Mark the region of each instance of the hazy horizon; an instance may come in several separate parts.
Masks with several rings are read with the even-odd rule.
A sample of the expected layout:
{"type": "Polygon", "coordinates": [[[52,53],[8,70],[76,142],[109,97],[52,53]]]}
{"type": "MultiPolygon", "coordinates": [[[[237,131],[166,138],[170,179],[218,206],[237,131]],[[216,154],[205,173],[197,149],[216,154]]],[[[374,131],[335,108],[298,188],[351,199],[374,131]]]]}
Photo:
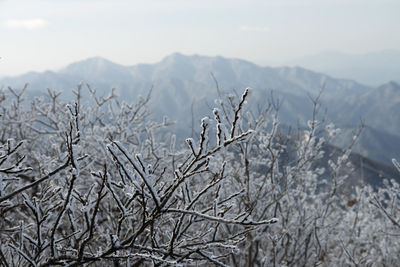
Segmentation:
{"type": "Polygon", "coordinates": [[[179,52],[188,55],[196,54],[249,60],[259,65],[274,65],[328,51],[335,51],[343,53],[360,54],[391,49],[400,50],[400,36],[396,34],[400,19],[397,12],[400,8],[400,2],[393,0],[352,0],[348,1],[340,0],[317,1],[313,0],[296,1],[290,0],[276,1],[232,1],[222,0],[217,2],[207,0],[200,3],[180,0],[152,1],[143,2],[139,1],[117,0],[56,1],[44,0],[33,1],[23,0],[0,0],[0,9],[3,13],[0,19],[1,38],[0,47],[0,76],[21,74],[30,71],[56,70],[73,62],[96,56],[100,56],[123,65],[134,65],[140,63],[154,63],[175,52],[179,52]]]}
{"type": "MultiPolygon", "coordinates": [[[[372,54],[377,54],[387,52],[395,52],[400,54],[400,50],[394,49],[384,49],[384,50],[365,52],[367,53],[349,53],[338,51],[329,50],[318,53],[312,54],[307,54],[303,56],[289,59],[282,61],[275,61],[265,60],[253,61],[249,59],[237,57],[230,57],[223,55],[215,54],[217,55],[211,55],[195,53],[183,53],[179,51],[174,51],[159,58],[149,62],[141,61],[130,63],[129,62],[123,63],[106,57],[101,55],[94,55],[81,58],[73,61],[67,62],[65,64],[58,66],[51,66],[47,68],[39,69],[32,69],[17,73],[6,74],[4,73],[0,73],[0,77],[4,77],[6,76],[13,77],[25,74],[31,72],[37,72],[54,71],[56,72],[66,67],[71,64],[84,61],[89,59],[96,58],[102,58],[110,61],[116,64],[127,67],[132,66],[139,64],[155,64],[161,62],[165,58],[174,54],[181,54],[185,56],[195,56],[214,57],[233,58],[248,61],[257,65],[260,66],[281,67],[286,66],[301,66],[295,62],[300,62],[305,59],[328,55],[356,56],[360,56],[372,54]]],[[[0,57],[0,66],[3,60],[4,62],[4,57],[0,57]]]]}

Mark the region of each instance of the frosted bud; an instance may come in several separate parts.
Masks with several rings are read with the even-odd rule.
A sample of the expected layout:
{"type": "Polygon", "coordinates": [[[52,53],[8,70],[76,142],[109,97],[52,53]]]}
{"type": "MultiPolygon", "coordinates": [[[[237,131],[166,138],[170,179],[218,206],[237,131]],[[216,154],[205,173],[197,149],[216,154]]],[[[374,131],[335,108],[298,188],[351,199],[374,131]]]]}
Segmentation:
{"type": "Polygon", "coordinates": [[[271,224],[274,224],[280,221],[279,220],[278,218],[271,218],[268,222],[271,224]]]}
{"type": "Polygon", "coordinates": [[[185,140],[188,145],[191,146],[193,145],[193,139],[192,138],[188,138],[185,140]]]}
{"type": "Polygon", "coordinates": [[[213,109],[213,113],[216,117],[217,116],[219,112],[220,111],[216,108],[213,109]]]}

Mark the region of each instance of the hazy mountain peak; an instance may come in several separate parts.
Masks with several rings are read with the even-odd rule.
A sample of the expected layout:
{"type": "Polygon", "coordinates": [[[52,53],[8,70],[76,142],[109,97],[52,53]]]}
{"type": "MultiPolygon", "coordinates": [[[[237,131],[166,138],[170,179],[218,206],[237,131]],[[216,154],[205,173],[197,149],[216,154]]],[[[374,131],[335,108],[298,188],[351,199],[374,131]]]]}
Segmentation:
{"type": "Polygon", "coordinates": [[[398,84],[398,83],[394,81],[390,81],[390,82],[383,84],[380,86],[379,86],[377,90],[380,91],[378,90],[382,90],[399,91],[400,89],[400,84],[398,84]]]}
{"type": "Polygon", "coordinates": [[[193,58],[196,57],[200,57],[197,55],[185,55],[181,53],[177,52],[170,54],[162,59],[161,63],[165,63],[169,64],[173,63],[174,64],[178,64],[182,62],[189,61],[193,58]]]}
{"type": "Polygon", "coordinates": [[[400,95],[400,84],[394,81],[391,81],[387,83],[382,85],[375,90],[380,94],[383,94],[380,96],[387,96],[390,100],[398,99],[400,95]]]}
{"type": "Polygon", "coordinates": [[[284,66],[286,67],[279,67],[275,69],[279,70],[279,73],[283,75],[283,74],[287,75],[296,76],[301,76],[305,75],[310,76],[310,75],[315,76],[321,76],[326,77],[326,75],[325,74],[314,71],[311,71],[302,67],[295,65],[297,66],[290,67],[284,66]]]}
{"type": "Polygon", "coordinates": [[[166,57],[160,62],[165,63],[176,63],[174,64],[185,62],[193,62],[191,63],[201,62],[211,64],[218,62],[225,62],[238,61],[242,62],[251,63],[250,62],[243,60],[231,58],[226,58],[222,56],[206,56],[195,54],[191,55],[187,55],[180,53],[176,52],[166,57]]]}
{"type": "Polygon", "coordinates": [[[386,85],[391,87],[394,88],[400,88],[400,84],[395,81],[389,81],[386,85]]]}
{"type": "Polygon", "coordinates": [[[82,62],[90,63],[107,64],[107,63],[112,64],[117,64],[103,57],[97,56],[93,56],[95,57],[90,57],[86,59],[81,61],[82,62]]]}
{"type": "Polygon", "coordinates": [[[73,76],[76,79],[80,79],[86,82],[91,83],[115,82],[125,80],[129,80],[131,75],[128,67],[123,66],[101,57],[93,57],[87,59],[70,64],[59,72],[60,74],[73,76]]]}
{"type": "Polygon", "coordinates": [[[101,57],[92,57],[84,60],[73,63],[68,65],[68,66],[61,70],[61,72],[74,72],[79,71],[83,69],[89,69],[92,71],[104,71],[110,69],[108,68],[117,67],[123,67],[123,66],[101,57]]]}

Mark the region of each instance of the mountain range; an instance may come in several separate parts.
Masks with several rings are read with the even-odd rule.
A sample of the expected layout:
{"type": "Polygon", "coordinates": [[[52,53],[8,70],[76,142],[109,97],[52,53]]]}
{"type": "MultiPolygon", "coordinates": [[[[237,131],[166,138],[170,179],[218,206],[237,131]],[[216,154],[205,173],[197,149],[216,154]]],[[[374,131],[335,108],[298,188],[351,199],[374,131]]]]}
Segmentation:
{"type": "Polygon", "coordinates": [[[365,85],[349,79],[338,79],[322,73],[311,71],[301,67],[262,67],[244,60],[194,55],[190,56],[175,53],[154,64],[140,64],[132,66],[123,66],[100,57],[91,58],[73,63],[58,71],[32,72],[20,76],[0,78],[0,87],[22,88],[25,83],[29,83],[28,98],[44,94],[47,88],[62,90],[64,98],[71,98],[73,89],[82,81],[96,88],[100,94],[106,95],[112,87],[126,101],[135,101],[141,96],[145,96],[153,87],[151,100],[149,105],[155,119],[160,121],[164,115],[177,122],[173,131],[185,136],[191,134],[192,116],[197,121],[206,115],[212,116],[212,109],[215,99],[219,97],[216,83],[221,94],[235,93],[240,94],[246,86],[251,88],[249,103],[254,110],[265,105],[271,101],[271,95],[275,100],[279,99],[279,117],[283,124],[302,129],[313,116],[313,100],[321,93],[318,119],[333,123],[342,129],[342,133],[333,144],[344,147],[351,142],[353,133],[362,120],[366,126],[356,147],[356,151],[375,160],[389,164],[392,157],[400,158],[400,121],[397,116],[400,112],[400,85],[392,81],[376,87],[365,85]]]}

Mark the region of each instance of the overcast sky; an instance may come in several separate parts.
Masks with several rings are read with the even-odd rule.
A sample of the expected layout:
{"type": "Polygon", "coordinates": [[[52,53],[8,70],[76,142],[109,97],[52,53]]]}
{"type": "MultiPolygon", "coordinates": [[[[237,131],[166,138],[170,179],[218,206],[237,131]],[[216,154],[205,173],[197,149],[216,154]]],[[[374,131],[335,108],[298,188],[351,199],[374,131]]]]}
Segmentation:
{"type": "Polygon", "coordinates": [[[0,0],[0,75],[14,75],[29,71],[55,70],[72,62],[95,56],[100,56],[124,65],[133,65],[139,63],[153,63],[174,52],[213,56],[218,55],[246,59],[262,65],[272,62],[281,62],[325,51],[337,51],[351,53],[362,53],[390,49],[400,49],[400,0],[249,0],[245,1],[227,0],[204,0],[200,1],[182,0],[149,0],[145,1],[125,0],[0,0]]]}

